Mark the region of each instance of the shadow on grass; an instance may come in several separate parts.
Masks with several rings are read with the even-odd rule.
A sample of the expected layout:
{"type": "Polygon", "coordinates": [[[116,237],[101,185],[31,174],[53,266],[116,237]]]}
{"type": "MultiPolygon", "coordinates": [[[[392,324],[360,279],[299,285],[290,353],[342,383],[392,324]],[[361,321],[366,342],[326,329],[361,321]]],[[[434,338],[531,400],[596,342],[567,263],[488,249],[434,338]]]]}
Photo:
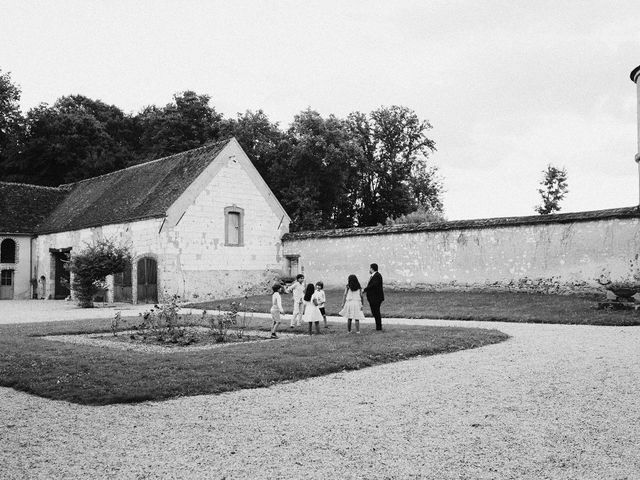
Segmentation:
{"type": "MultiPolygon", "coordinates": [[[[103,332],[109,331],[110,319],[0,326],[0,385],[47,398],[89,405],[140,402],[203,394],[215,394],[249,388],[267,387],[276,384],[403,360],[418,356],[446,353],[493,344],[506,340],[509,336],[496,330],[452,327],[412,326],[388,326],[383,333],[365,328],[361,335],[348,335],[342,326],[333,325],[325,334],[310,336],[300,334],[299,338],[240,343],[216,349],[159,354],[101,348],[48,340],[38,337],[48,335],[103,332]]],[[[255,320],[253,327],[268,335],[268,321],[255,320]]],[[[126,321],[122,328],[130,328],[126,321]]]]}

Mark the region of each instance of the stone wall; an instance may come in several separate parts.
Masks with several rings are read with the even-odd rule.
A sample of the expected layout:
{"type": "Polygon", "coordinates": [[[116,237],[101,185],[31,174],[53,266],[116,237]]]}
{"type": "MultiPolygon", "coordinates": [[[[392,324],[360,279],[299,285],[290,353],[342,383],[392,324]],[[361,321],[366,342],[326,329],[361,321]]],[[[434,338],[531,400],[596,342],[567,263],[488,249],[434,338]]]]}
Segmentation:
{"type": "Polygon", "coordinates": [[[484,288],[554,293],[589,292],[603,290],[596,279],[609,276],[613,281],[628,278],[640,252],[640,213],[637,207],[619,209],[530,217],[517,217],[435,223],[409,226],[375,227],[287,234],[283,239],[285,256],[299,255],[299,264],[308,281],[323,280],[328,287],[343,287],[348,275],[354,273],[363,281],[368,278],[368,264],[377,262],[389,288],[447,289],[452,288],[484,288]]]}

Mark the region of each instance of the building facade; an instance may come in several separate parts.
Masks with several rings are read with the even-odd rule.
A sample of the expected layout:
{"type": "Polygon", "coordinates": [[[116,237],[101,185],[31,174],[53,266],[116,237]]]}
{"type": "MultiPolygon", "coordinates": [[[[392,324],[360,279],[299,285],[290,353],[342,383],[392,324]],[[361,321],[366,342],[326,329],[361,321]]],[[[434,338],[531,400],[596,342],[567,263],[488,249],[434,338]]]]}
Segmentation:
{"type": "MultiPolygon", "coordinates": [[[[131,266],[123,273],[107,278],[107,300],[153,302],[178,294],[185,302],[263,291],[281,272],[283,257],[280,237],[288,231],[290,219],[235,139],[231,139],[73,184],[46,190],[55,194],[55,207],[34,219],[20,247],[30,253],[30,265],[15,265],[13,298],[28,298],[34,295],[57,299],[69,296],[68,283],[71,279],[64,265],[72,255],[98,240],[109,239],[128,247],[132,255],[131,266]]],[[[40,190],[44,187],[3,184],[4,189],[40,190]]]]}

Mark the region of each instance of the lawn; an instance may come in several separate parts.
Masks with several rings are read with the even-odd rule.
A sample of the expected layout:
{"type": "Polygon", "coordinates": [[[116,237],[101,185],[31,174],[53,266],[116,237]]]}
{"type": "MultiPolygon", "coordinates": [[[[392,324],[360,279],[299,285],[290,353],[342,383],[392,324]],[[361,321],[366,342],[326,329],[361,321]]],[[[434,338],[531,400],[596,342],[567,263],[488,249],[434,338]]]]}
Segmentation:
{"type": "MultiPolygon", "coordinates": [[[[300,338],[235,344],[216,349],[162,354],[119,350],[51,341],[38,337],[48,335],[109,332],[111,320],[80,321],[14,325],[0,325],[0,385],[47,398],[91,405],[139,402],[202,394],[214,394],[248,388],[267,387],[274,384],[388,363],[423,355],[432,355],[479,347],[503,341],[509,337],[496,330],[424,326],[389,326],[381,333],[369,328],[359,335],[349,334],[335,324],[320,335],[306,336],[300,328],[300,338]]],[[[253,327],[268,333],[269,319],[255,319],[253,327]]]]}
{"type": "MultiPolygon", "coordinates": [[[[422,292],[410,291],[388,291],[384,292],[386,299],[382,306],[382,316],[390,318],[420,318],[541,323],[564,324],[609,325],[619,326],[640,325],[640,311],[616,311],[595,309],[598,300],[603,300],[605,296],[573,296],[504,292],[468,291],[470,292],[454,291],[422,292]]],[[[214,308],[218,305],[224,305],[234,300],[246,303],[261,312],[268,312],[271,304],[270,294],[243,299],[219,300],[190,305],[199,308],[214,308]]],[[[340,309],[343,290],[327,290],[327,314],[336,316],[340,309]]],[[[292,304],[291,295],[283,295],[283,305],[287,313],[291,312],[292,304]]],[[[370,316],[368,305],[365,299],[365,315],[370,316]]]]}

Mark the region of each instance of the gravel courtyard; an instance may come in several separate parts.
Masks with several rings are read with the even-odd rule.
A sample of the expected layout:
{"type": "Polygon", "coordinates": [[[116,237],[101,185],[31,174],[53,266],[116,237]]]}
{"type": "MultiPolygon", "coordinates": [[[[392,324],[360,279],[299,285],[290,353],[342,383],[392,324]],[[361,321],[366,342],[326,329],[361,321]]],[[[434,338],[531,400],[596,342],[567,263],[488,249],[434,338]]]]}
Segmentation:
{"type": "Polygon", "coordinates": [[[0,479],[44,478],[187,478],[240,479],[248,478],[309,479],[640,479],[640,328],[413,320],[423,324],[474,326],[498,329],[512,336],[508,341],[478,349],[416,359],[277,386],[214,396],[187,397],[158,403],[90,407],[43,399],[0,387],[0,479]]]}

